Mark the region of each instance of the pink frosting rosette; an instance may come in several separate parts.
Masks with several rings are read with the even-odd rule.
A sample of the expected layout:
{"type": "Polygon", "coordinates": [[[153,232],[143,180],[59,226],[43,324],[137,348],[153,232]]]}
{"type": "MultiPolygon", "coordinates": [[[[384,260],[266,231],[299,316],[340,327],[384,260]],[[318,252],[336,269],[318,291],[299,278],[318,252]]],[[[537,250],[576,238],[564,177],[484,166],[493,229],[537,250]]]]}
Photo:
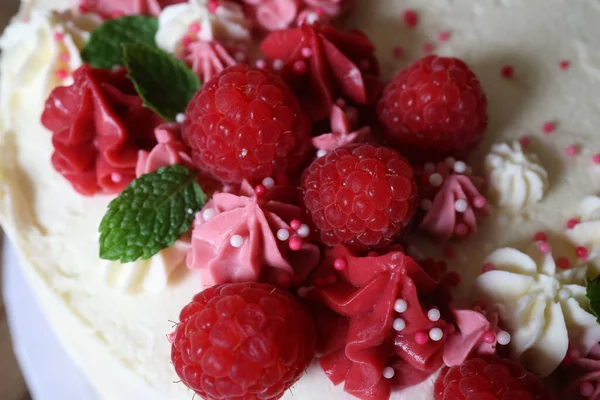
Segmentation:
{"type": "Polygon", "coordinates": [[[247,62],[248,55],[246,50],[242,48],[236,48],[225,45],[219,41],[215,40],[210,42],[201,40],[197,40],[183,46],[177,51],[175,55],[186,63],[196,74],[200,78],[201,82],[207,82],[226,68],[242,63],[247,62]]]}
{"type": "Polygon", "coordinates": [[[300,222],[302,211],[296,203],[296,192],[292,187],[275,186],[272,179],[266,178],[263,185],[252,188],[247,182],[243,182],[238,194],[226,193],[216,193],[213,197],[196,216],[192,233],[192,248],[187,258],[188,269],[203,269],[202,284],[212,285],[230,282],[258,281],[271,283],[286,288],[295,283],[303,281],[306,277],[317,265],[320,259],[320,249],[308,241],[310,230],[307,225],[300,222]]]}
{"type": "Polygon", "coordinates": [[[358,122],[357,108],[346,106],[342,100],[332,106],[330,117],[331,133],[326,133],[313,138],[312,143],[317,150],[328,152],[344,146],[356,143],[364,143],[371,140],[371,130],[369,126],[356,129],[358,122]]]}
{"type": "Polygon", "coordinates": [[[194,168],[187,146],[181,140],[180,132],[182,127],[177,123],[166,123],[157,127],[155,131],[155,136],[157,140],[157,145],[150,151],[140,150],[138,153],[138,159],[136,169],[136,177],[156,171],[160,168],[175,164],[179,164],[190,168],[194,168]]]}

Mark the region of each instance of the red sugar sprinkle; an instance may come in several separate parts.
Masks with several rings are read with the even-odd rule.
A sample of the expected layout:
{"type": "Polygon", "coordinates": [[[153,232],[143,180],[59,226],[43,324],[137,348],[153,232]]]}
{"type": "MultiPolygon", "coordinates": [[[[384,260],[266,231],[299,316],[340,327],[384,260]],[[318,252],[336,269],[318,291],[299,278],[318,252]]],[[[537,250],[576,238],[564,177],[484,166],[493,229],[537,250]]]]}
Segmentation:
{"type": "Polygon", "coordinates": [[[523,148],[526,149],[529,147],[530,143],[530,138],[527,136],[522,136],[519,140],[520,143],[523,148]]]}
{"type": "Polygon", "coordinates": [[[399,59],[403,57],[404,53],[404,49],[400,46],[395,46],[392,50],[393,57],[397,59],[399,59]]]}
{"type": "Polygon", "coordinates": [[[511,78],[514,74],[514,69],[513,67],[509,65],[506,65],[501,68],[501,73],[502,77],[507,78],[511,78]]]}
{"type": "Polygon", "coordinates": [[[255,193],[257,197],[259,197],[263,196],[266,192],[267,190],[265,186],[261,184],[260,184],[255,187],[255,193]]]}
{"type": "Polygon", "coordinates": [[[556,265],[561,269],[569,269],[570,267],[570,261],[565,257],[560,257],[556,259],[556,265]]]}
{"type": "Polygon", "coordinates": [[[201,29],[201,25],[197,22],[193,22],[193,23],[189,25],[189,31],[193,33],[198,33],[201,29]]]}
{"type": "Polygon", "coordinates": [[[493,264],[489,263],[487,263],[483,265],[481,269],[482,273],[486,273],[492,271],[494,268],[493,264]]]}
{"type": "Polygon", "coordinates": [[[483,337],[484,341],[489,344],[492,344],[496,342],[496,336],[494,332],[489,331],[485,333],[483,337]]]}
{"type": "Polygon", "coordinates": [[[307,72],[307,65],[305,61],[301,60],[297,60],[293,65],[293,70],[296,74],[301,75],[307,72]]]}
{"type": "Polygon", "coordinates": [[[219,7],[219,1],[217,0],[209,0],[207,7],[209,12],[213,13],[217,12],[216,11],[219,7]]]}
{"type": "Polygon", "coordinates": [[[434,44],[430,42],[427,42],[423,44],[422,49],[423,53],[426,54],[431,54],[434,50],[434,44]]]}
{"type": "Polygon", "coordinates": [[[587,248],[583,246],[580,246],[576,248],[576,253],[577,257],[584,260],[588,258],[589,254],[589,252],[587,248]]]}
{"type": "Polygon", "coordinates": [[[426,333],[422,332],[417,332],[415,335],[415,342],[420,345],[423,345],[427,343],[429,339],[429,337],[426,333]]]}
{"type": "Polygon", "coordinates": [[[70,61],[70,54],[67,52],[62,52],[59,57],[61,61],[66,63],[70,61]]]}
{"type": "Polygon", "coordinates": [[[451,272],[446,275],[445,280],[447,284],[453,287],[455,287],[459,285],[461,281],[461,275],[456,272],[451,272]]]}
{"type": "Polygon", "coordinates": [[[181,41],[182,45],[185,47],[189,46],[193,41],[193,38],[189,36],[184,36],[181,41]]]}
{"type": "Polygon", "coordinates": [[[56,71],[56,76],[59,80],[63,80],[67,78],[69,76],[69,72],[68,71],[64,69],[59,69],[61,70],[56,71]]]}
{"type": "Polygon", "coordinates": [[[455,256],[455,250],[453,246],[449,245],[449,246],[444,247],[443,252],[444,257],[447,258],[451,259],[452,258],[455,256]]]}
{"type": "Polygon", "coordinates": [[[592,157],[592,159],[593,163],[599,165],[600,165],[600,153],[596,154],[592,157]]]}
{"type": "Polygon", "coordinates": [[[567,221],[567,227],[568,229],[572,229],[581,222],[580,219],[576,218],[572,218],[567,221]]]}
{"type": "Polygon", "coordinates": [[[561,70],[568,70],[570,67],[570,61],[566,60],[562,60],[559,62],[559,66],[561,70]]]}
{"type": "Polygon", "coordinates": [[[301,249],[302,247],[302,239],[298,237],[292,237],[291,239],[290,237],[288,244],[290,249],[294,251],[297,251],[301,249]]]}
{"type": "Polygon", "coordinates": [[[570,157],[572,157],[578,155],[580,151],[580,147],[577,145],[569,145],[565,150],[566,155],[570,157]]]}
{"type": "Polygon", "coordinates": [[[537,241],[541,241],[543,242],[547,241],[547,235],[543,232],[538,232],[534,234],[534,239],[537,243],[537,241]]]}
{"type": "Polygon", "coordinates": [[[345,259],[341,258],[339,258],[334,261],[334,268],[339,271],[343,270],[347,267],[347,263],[345,259]]]}
{"type": "Polygon", "coordinates": [[[414,28],[418,23],[419,17],[418,19],[418,15],[415,10],[411,9],[408,9],[404,11],[403,16],[404,23],[410,28],[414,28]]]}
{"type": "Polygon", "coordinates": [[[300,220],[295,219],[290,222],[290,227],[294,230],[296,231],[299,230],[302,224],[300,220]]]}
{"type": "Polygon", "coordinates": [[[441,31],[438,36],[438,40],[441,42],[446,42],[450,39],[451,35],[451,32],[449,31],[441,31]]]}
{"type": "Polygon", "coordinates": [[[556,129],[557,124],[556,123],[552,121],[548,121],[543,124],[542,129],[544,133],[549,134],[555,131],[556,129]]]}
{"type": "Polygon", "coordinates": [[[542,253],[547,254],[551,252],[551,246],[546,242],[538,242],[537,247],[538,245],[538,248],[542,253]]]}
{"type": "Polygon", "coordinates": [[[57,41],[62,41],[64,38],[64,34],[61,32],[55,32],[54,35],[54,40],[57,41]]]}

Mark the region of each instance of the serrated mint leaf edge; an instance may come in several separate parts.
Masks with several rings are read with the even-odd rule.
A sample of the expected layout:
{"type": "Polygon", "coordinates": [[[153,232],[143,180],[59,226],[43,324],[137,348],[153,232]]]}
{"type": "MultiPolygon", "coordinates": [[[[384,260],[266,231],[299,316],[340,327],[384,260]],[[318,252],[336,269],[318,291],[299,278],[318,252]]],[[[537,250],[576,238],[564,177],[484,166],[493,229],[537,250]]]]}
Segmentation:
{"type": "Polygon", "coordinates": [[[586,298],[589,300],[591,313],[597,318],[597,322],[600,323],[600,275],[593,279],[586,278],[586,298]],[[595,293],[590,293],[593,286],[595,290],[595,293]]]}
{"type": "MultiPolygon", "coordinates": [[[[139,259],[146,260],[157,254],[162,250],[171,246],[187,232],[192,224],[196,213],[201,210],[208,198],[196,180],[199,174],[182,165],[174,164],[174,165],[163,167],[156,171],[148,174],[143,175],[136,179],[129,185],[114,199],[109,204],[106,212],[100,223],[98,230],[100,234],[99,243],[99,258],[110,261],[119,261],[123,263],[133,262],[139,259]],[[154,246],[146,246],[142,247],[141,255],[136,255],[139,251],[134,254],[127,254],[131,252],[125,243],[111,245],[110,247],[106,247],[106,241],[110,238],[110,226],[111,218],[123,208],[118,205],[125,197],[134,195],[132,191],[136,186],[141,184],[140,178],[148,179],[148,175],[162,176],[170,170],[187,175],[187,179],[174,190],[162,201],[150,209],[146,209],[156,216],[157,214],[156,210],[162,207],[173,200],[176,196],[181,195],[186,191],[193,191],[193,200],[199,204],[194,208],[187,206],[183,213],[184,217],[182,223],[177,227],[178,237],[159,243],[154,246]],[[192,208],[191,214],[187,211],[192,208]]],[[[167,210],[167,216],[171,212],[167,210]]]]}
{"type": "Polygon", "coordinates": [[[197,75],[182,61],[178,59],[173,55],[161,49],[140,44],[123,44],[124,63],[128,71],[128,78],[132,81],[137,92],[145,105],[164,119],[171,122],[175,121],[177,114],[184,113],[187,106],[194,95],[201,88],[201,83],[197,75]],[[153,94],[152,88],[146,87],[140,78],[145,74],[159,87],[162,93],[169,93],[169,95],[153,94]],[[158,69],[159,59],[165,67],[171,68],[171,79],[165,79],[165,72],[158,69]],[[170,101],[163,101],[172,97],[182,100],[170,101]],[[155,79],[160,72],[161,76],[159,80],[155,79]],[[162,102],[155,99],[162,99],[164,104],[156,104],[162,102]]]}
{"type": "Polygon", "coordinates": [[[92,32],[88,41],[81,52],[82,61],[94,67],[107,69],[117,65],[124,65],[122,45],[125,43],[136,43],[156,46],[154,39],[158,30],[158,20],[154,17],[139,15],[130,15],[106,21],[92,32]]]}

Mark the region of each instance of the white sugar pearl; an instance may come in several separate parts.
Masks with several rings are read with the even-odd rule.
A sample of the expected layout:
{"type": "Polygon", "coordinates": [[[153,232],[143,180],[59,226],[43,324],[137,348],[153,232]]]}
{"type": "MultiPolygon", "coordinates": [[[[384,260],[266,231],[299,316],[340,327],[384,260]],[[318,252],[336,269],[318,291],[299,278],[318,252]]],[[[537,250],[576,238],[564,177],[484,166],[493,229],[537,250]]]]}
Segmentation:
{"type": "Polygon", "coordinates": [[[396,318],[393,322],[393,329],[396,331],[400,331],[404,330],[406,326],[406,322],[404,319],[400,318],[396,318]]]}
{"type": "Polygon", "coordinates": [[[456,159],[452,157],[449,157],[445,159],[445,162],[448,167],[452,167],[456,162],[456,159]]]}
{"type": "Polygon", "coordinates": [[[239,248],[243,246],[244,241],[241,235],[233,235],[230,239],[230,243],[232,247],[239,248]]]}
{"type": "Polygon", "coordinates": [[[300,237],[303,238],[307,238],[310,234],[310,229],[308,225],[304,224],[302,224],[298,230],[297,232],[300,237]]]}
{"type": "Polygon", "coordinates": [[[504,331],[500,331],[497,335],[497,342],[501,345],[508,345],[511,341],[511,336],[508,332],[504,331]]]}
{"type": "Polygon", "coordinates": [[[558,293],[559,298],[564,301],[569,299],[572,295],[572,294],[569,289],[563,288],[564,289],[560,289],[558,293]]]}
{"type": "Polygon", "coordinates": [[[279,59],[277,59],[273,61],[273,68],[276,70],[281,70],[283,68],[284,64],[283,60],[279,59]]]}
{"type": "Polygon", "coordinates": [[[468,203],[464,199],[460,199],[455,201],[455,209],[456,211],[461,213],[465,212],[468,208],[468,203]]]}
{"type": "Polygon", "coordinates": [[[202,211],[202,219],[207,222],[208,221],[209,221],[217,215],[217,211],[211,208],[208,208],[202,211]]]}
{"type": "Polygon", "coordinates": [[[422,209],[425,211],[430,211],[433,206],[433,204],[431,200],[429,199],[422,199],[420,205],[421,209],[422,209]]]}
{"type": "Polygon", "coordinates": [[[317,151],[316,156],[319,158],[326,156],[328,154],[327,150],[321,149],[317,151]]]}
{"type": "Polygon", "coordinates": [[[391,367],[385,367],[382,374],[384,378],[388,379],[392,379],[394,377],[395,373],[394,369],[391,367]]]}
{"type": "Polygon", "coordinates": [[[428,173],[433,173],[435,170],[435,164],[431,163],[426,163],[424,166],[424,171],[428,173]]]}
{"type": "Polygon", "coordinates": [[[289,239],[290,235],[289,231],[286,229],[282,228],[277,231],[277,238],[281,241],[285,241],[289,239]]]}
{"type": "Polygon", "coordinates": [[[399,313],[402,313],[406,311],[408,307],[406,300],[402,299],[397,299],[395,302],[394,306],[394,310],[399,313]]]}
{"type": "Polygon", "coordinates": [[[275,186],[275,182],[273,178],[269,177],[265,178],[264,178],[262,182],[263,186],[267,189],[270,189],[274,187],[275,186]]]}
{"type": "Polygon", "coordinates": [[[441,186],[443,182],[443,178],[441,174],[437,173],[432,173],[429,178],[429,182],[432,186],[437,187],[441,186]]]}
{"type": "Polygon", "coordinates": [[[180,123],[180,124],[184,122],[185,120],[185,114],[181,113],[178,113],[176,116],[176,122],[180,123]]]}
{"type": "Polygon", "coordinates": [[[439,328],[432,328],[429,332],[429,336],[431,340],[436,341],[440,341],[443,337],[443,331],[439,328]]]}
{"type": "Polygon", "coordinates": [[[465,172],[467,168],[467,166],[464,162],[460,161],[456,161],[458,162],[455,162],[453,168],[455,172],[461,174],[465,172]]]}
{"type": "Polygon", "coordinates": [[[441,314],[439,310],[437,309],[433,308],[429,310],[427,315],[429,320],[434,322],[438,321],[441,317],[441,314]]]}
{"type": "Polygon", "coordinates": [[[319,19],[319,17],[317,13],[311,12],[310,14],[309,12],[306,18],[306,22],[307,24],[311,25],[318,21],[319,19]]]}

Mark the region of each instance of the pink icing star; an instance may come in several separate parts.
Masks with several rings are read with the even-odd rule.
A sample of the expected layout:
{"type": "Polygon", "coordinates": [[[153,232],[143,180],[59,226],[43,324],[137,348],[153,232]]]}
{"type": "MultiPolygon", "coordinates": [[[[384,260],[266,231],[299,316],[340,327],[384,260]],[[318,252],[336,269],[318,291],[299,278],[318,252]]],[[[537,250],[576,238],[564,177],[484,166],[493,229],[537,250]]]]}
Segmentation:
{"type": "Polygon", "coordinates": [[[563,394],[567,398],[580,398],[572,396],[580,395],[582,398],[592,400],[600,400],[600,345],[596,345],[587,356],[574,359],[567,368],[567,387],[563,394]]]}
{"type": "Polygon", "coordinates": [[[368,142],[371,137],[371,130],[368,126],[355,130],[357,122],[357,116],[356,109],[351,107],[342,108],[339,104],[333,104],[330,119],[332,132],[320,135],[312,139],[313,146],[319,150],[332,151],[340,147],[354,143],[361,143],[368,142]]]}
{"type": "Polygon", "coordinates": [[[247,59],[247,55],[245,51],[241,49],[237,50],[228,49],[218,41],[208,42],[199,40],[191,42],[180,51],[177,56],[185,61],[199,77],[202,82],[208,82],[214,76],[220,73],[225,68],[239,64],[247,59]],[[235,51],[234,55],[231,54],[235,51]]]}
{"type": "Polygon", "coordinates": [[[156,127],[155,134],[158,144],[150,151],[140,150],[138,153],[138,159],[136,169],[136,176],[139,177],[144,174],[154,172],[160,168],[175,164],[183,165],[190,168],[194,168],[187,146],[181,141],[180,124],[176,123],[166,123],[156,127]]]}

